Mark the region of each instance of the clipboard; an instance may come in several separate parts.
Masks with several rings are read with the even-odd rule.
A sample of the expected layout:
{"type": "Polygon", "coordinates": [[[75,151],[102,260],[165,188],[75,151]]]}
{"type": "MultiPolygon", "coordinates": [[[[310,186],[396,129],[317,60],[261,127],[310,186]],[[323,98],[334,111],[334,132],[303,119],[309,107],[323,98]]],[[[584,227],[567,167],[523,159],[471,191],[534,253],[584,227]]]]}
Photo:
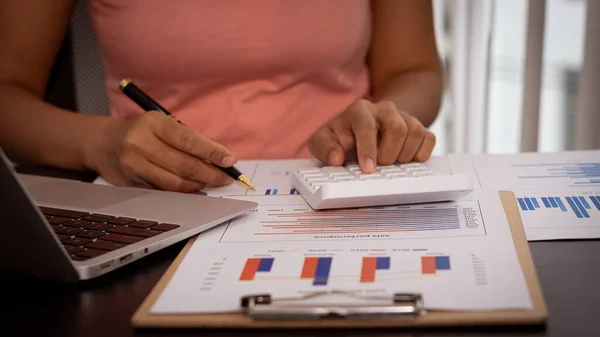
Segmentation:
{"type": "MultiPolygon", "coordinates": [[[[361,307],[358,311],[351,307],[339,308],[321,308],[294,306],[274,306],[273,299],[267,294],[253,294],[241,299],[241,305],[246,311],[236,313],[202,314],[152,314],[151,309],[186,255],[196,238],[190,240],[131,318],[132,326],[140,328],[292,328],[366,328],[468,326],[499,325],[536,325],[545,324],[547,316],[547,309],[525,234],[514,193],[509,191],[499,191],[500,197],[511,231],[516,251],[532,301],[533,308],[529,310],[459,311],[423,311],[423,299],[417,294],[394,294],[385,307],[361,307]],[[311,314],[314,319],[299,319],[311,314]],[[347,317],[329,317],[339,314],[347,317]]],[[[321,292],[303,297],[327,295],[321,292]]],[[[302,298],[287,298],[292,302],[302,300],[302,298]]]]}

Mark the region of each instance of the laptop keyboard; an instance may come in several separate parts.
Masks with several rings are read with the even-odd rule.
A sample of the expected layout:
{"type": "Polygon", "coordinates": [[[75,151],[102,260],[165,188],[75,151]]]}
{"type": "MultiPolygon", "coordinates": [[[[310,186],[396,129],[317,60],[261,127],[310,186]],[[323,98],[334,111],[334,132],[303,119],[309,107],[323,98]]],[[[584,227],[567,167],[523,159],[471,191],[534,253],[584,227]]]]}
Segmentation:
{"type": "Polygon", "coordinates": [[[72,259],[80,261],[96,257],[106,253],[180,227],[179,225],[125,217],[117,217],[109,215],[45,207],[39,207],[42,212],[72,259]]]}

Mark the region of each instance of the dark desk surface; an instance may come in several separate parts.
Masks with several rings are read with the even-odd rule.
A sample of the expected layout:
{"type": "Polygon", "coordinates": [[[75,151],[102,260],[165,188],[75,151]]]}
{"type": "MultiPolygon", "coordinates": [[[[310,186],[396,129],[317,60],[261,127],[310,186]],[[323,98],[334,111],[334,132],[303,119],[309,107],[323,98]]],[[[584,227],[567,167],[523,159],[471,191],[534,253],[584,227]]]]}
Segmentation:
{"type": "MultiPolygon", "coordinates": [[[[600,240],[574,241],[532,242],[530,245],[549,311],[549,318],[546,327],[467,328],[407,330],[314,330],[302,331],[196,330],[151,330],[133,329],[130,324],[131,316],[154,286],[185,243],[177,244],[105,276],[87,283],[72,286],[36,279],[11,275],[1,275],[3,284],[0,297],[2,307],[0,336],[96,336],[109,337],[132,336],[208,336],[278,336],[284,333],[289,336],[386,336],[543,336],[600,336],[600,240]]],[[[84,175],[82,179],[89,180],[89,175],[84,175]]],[[[43,172],[49,175],[62,176],[49,173],[43,172]]]]}

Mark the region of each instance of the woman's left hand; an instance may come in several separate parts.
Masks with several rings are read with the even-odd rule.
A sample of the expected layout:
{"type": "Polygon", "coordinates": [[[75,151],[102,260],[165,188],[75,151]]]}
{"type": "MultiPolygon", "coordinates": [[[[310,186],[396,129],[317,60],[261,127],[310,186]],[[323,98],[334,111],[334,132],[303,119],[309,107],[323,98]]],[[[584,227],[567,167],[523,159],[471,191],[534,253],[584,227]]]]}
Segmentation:
{"type": "Polygon", "coordinates": [[[351,104],[347,109],[320,128],[309,138],[308,147],[312,154],[318,159],[327,165],[338,166],[349,160],[357,160],[362,172],[371,173],[375,171],[376,165],[390,165],[395,162],[404,163],[413,161],[422,162],[428,160],[436,143],[436,136],[420,123],[418,119],[403,111],[399,111],[395,105],[388,101],[373,103],[367,100],[361,99],[351,104]]]}

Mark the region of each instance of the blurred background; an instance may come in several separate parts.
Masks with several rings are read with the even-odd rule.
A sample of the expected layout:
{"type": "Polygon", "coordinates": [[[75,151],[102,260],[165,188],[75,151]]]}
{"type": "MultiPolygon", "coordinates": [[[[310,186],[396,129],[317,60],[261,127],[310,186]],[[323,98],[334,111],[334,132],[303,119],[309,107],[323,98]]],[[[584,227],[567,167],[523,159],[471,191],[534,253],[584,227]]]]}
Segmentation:
{"type": "Polygon", "coordinates": [[[598,80],[600,59],[598,43],[600,36],[597,23],[586,21],[587,10],[595,11],[595,20],[600,17],[598,0],[433,0],[438,48],[448,72],[448,81],[440,116],[432,127],[439,139],[435,154],[456,153],[512,153],[526,151],[552,152],[565,150],[600,148],[599,132],[590,133],[600,128],[598,97],[591,94],[579,95],[586,40],[586,23],[589,27],[587,71],[597,72],[582,80],[588,83],[588,91],[594,89],[600,95],[598,80]],[[589,89],[590,82],[596,86],[589,89]]]}
{"type": "MultiPolygon", "coordinates": [[[[438,49],[447,72],[447,82],[440,114],[432,127],[439,139],[434,154],[459,153],[511,153],[532,151],[547,152],[581,149],[600,149],[600,46],[600,0],[431,0],[434,6],[435,25],[438,49]]],[[[86,0],[78,0],[71,27],[56,62],[46,95],[47,100],[65,108],[93,114],[107,114],[108,104],[105,93],[104,71],[88,16],[86,0]]]]}

